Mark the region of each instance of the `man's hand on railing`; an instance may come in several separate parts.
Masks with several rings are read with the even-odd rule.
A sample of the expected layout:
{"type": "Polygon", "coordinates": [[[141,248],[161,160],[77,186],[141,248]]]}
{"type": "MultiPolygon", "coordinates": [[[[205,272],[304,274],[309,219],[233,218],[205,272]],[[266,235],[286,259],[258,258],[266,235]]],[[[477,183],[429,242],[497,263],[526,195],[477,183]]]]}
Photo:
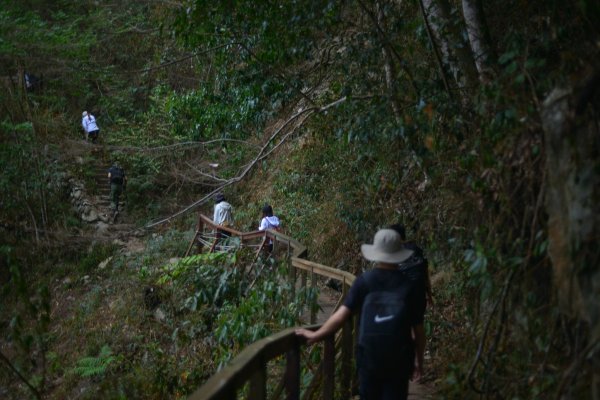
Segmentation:
{"type": "Polygon", "coordinates": [[[310,345],[318,341],[316,331],[312,331],[304,328],[300,328],[295,330],[295,332],[297,336],[301,336],[307,339],[307,344],[310,345]]]}
{"type": "Polygon", "coordinates": [[[308,344],[312,344],[323,339],[328,336],[334,334],[351,315],[350,309],[343,305],[337,309],[319,329],[315,331],[311,331],[304,328],[300,328],[295,331],[298,336],[302,336],[306,338],[308,344]]]}

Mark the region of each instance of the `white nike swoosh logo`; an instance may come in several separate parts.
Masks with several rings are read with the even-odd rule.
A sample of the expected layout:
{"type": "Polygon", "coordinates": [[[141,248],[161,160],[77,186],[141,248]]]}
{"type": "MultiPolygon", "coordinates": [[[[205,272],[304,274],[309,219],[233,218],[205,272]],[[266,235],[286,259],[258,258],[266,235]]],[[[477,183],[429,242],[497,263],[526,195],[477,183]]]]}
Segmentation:
{"type": "Polygon", "coordinates": [[[394,317],[393,315],[389,315],[387,316],[381,317],[378,315],[376,315],[374,319],[375,323],[379,323],[387,321],[393,319],[394,317]]]}

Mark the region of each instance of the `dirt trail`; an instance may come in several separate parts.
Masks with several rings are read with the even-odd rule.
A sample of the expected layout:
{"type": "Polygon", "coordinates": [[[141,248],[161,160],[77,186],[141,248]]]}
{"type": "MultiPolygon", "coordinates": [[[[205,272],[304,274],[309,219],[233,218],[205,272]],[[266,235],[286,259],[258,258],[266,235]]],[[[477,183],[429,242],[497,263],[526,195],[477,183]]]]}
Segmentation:
{"type": "Polygon", "coordinates": [[[88,212],[80,217],[87,222],[93,236],[100,242],[110,242],[122,246],[125,251],[134,252],[143,251],[144,247],[143,243],[139,238],[145,234],[143,229],[137,227],[134,220],[130,217],[127,206],[127,192],[122,194],[119,203],[119,212],[115,220],[113,218],[114,214],[111,209],[110,190],[110,184],[107,176],[111,163],[107,154],[108,147],[99,144],[95,145],[85,141],[67,140],[63,149],[65,156],[73,159],[75,163],[83,166],[85,180],[76,182],[81,188],[80,202],[86,204],[88,212]]]}

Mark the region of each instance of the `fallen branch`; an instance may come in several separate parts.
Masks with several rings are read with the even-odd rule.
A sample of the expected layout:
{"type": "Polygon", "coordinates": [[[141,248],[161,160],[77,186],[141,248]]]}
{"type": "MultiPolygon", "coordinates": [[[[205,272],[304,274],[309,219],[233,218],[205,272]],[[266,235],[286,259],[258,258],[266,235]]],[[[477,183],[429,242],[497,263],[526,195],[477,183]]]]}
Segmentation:
{"type": "Polygon", "coordinates": [[[258,153],[250,163],[245,166],[239,175],[226,181],[221,185],[214,189],[197,201],[189,205],[183,209],[170,216],[148,224],[144,227],[151,228],[173,220],[175,218],[185,214],[190,211],[203,204],[210,199],[217,193],[221,192],[224,188],[240,181],[249,173],[256,164],[267,157],[277,148],[299,127],[303,124],[310,115],[327,111],[331,108],[340,104],[347,100],[345,96],[333,102],[321,107],[310,107],[299,111],[291,117],[280,127],[276,130],[262,147],[258,153]],[[267,151],[268,148],[282,131],[292,123],[303,116],[305,116],[274,147],[267,151]]]}
{"type": "Polygon", "coordinates": [[[5,363],[9,370],[13,372],[29,389],[32,393],[36,399],[41,399],[41,395],[37,389],[23,376],[7,357],[0,351],[0,359],[5,363]]]}
{"type": "Polygon", "coordinates": [[[169,145],[153,147],[145,147],[123,146],[107,146],[111,150],[141,152],[171,151],[178,147],[184,147],[187,149],[193,147],[203,147],[214,143],[223,142],[234,142],[246,144],[250,146],[253,146],[246,141],[235,139],[222,138],[203,142],[192,141],[184,142],[177,143],[169,145]]]}

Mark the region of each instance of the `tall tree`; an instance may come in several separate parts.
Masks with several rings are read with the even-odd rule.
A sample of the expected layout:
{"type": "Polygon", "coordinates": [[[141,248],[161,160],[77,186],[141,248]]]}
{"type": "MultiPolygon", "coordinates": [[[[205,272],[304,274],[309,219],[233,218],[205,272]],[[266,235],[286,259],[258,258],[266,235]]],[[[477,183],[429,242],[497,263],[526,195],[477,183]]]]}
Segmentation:
{"type": "Polygon", "coordinates": [[[481,0],[462,0],[462,9],[470,45],[475,59],[475,63],[478,73],[480,81],[485,82],[491,78],[492,72],[489,65],[489,61],[491,57],[491,53],[488,30],[485,19],[481,0]]]}
{"type": "Polygon", "coordinates": [[[479,78],[473,54],[470,47],[465,41],[461,29],[459,21],[452,17],[451,6],[448,0],[423,0],[426,16],[434,35],[439,43],[445,65],[448,67],[458,87],[469,91],[477,87],[479,78]]]}
{"type": "Polygon", "coordinates": [[[600,338],[600,253],[597,248],[600,232],[600,125],[597,111],[600,107],[600,68],[584,79],[568,87],[555,89],[543,103],[542,118],[545,134],[547,187],[546,204],[548,216],[549,253],[552,260],[559,301],[563,312],[589,323],[591,332],[590,343],[596,346],[600,338]]]}

